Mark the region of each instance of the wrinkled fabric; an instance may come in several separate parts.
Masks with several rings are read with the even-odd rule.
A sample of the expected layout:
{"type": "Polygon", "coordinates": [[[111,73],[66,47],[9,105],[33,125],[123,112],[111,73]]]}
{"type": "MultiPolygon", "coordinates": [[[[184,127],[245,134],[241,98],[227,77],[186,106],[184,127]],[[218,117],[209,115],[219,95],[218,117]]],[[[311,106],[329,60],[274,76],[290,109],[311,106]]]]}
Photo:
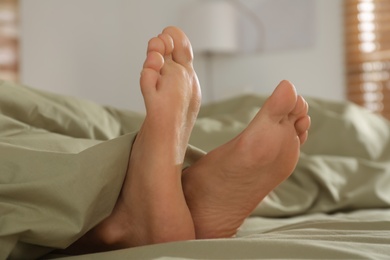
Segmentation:
{"type": "MultiPolygon", "coordinates": [[[[230,239],[180,242],[102,253],[92,257],[110,258],[114,257],[155,258],[173,257],[193,259],[208,258],[292,258],[296,256],[312,258],[322,252],[338,258],[372,257],[390,254],[390,214],[388,210],[390,203],[390,126],[387,120],[350,103],[308,98],[312,125],[307,143],[303,146],[300,158],[294,173],[263,200],[243,226],[238,238],[230,239]]],[[[11,83],[0,82],[0,259],[38,258],[50,252],[55,248],[65,248],[111,213],[126,174],[131,147],[144,118],[142,114],[120,110],[71,97],[62,96],[11,83]]],[[[266,98],[258,96],[248,95],[203,106],[194,128],[186,155],[185,167],[189,166],[207,152],[232,138],[242,131],[258,111],[266,98]]]]}

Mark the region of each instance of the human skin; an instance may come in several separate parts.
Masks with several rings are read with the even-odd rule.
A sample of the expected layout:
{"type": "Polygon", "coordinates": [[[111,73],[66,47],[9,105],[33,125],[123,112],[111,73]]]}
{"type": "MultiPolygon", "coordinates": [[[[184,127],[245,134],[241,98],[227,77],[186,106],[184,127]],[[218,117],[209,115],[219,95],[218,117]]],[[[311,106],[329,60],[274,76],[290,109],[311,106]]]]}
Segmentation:
{"type": "Polygon", "coordinates": [[[201,96],[200,86],[192,64],[193,60],[191,44],[184,32],[175,27],[166,27],[159,36],[151,39],[148,44],[146,57],[141,74],[140,85],[146,108],[146,117],[133,144],[126,176],[120,195],[111,214],[67,249],[66,253],[82,253],[104,251],[160,243],[196,239],[233,237],[244,220],[262,200],[269,193],[292,173],[298,160],[300,147],[307,139],[310,122],[307,102],[296,93],[295,87],[288,81],[281,82],[245,130],[225,144],[213,150],[182,172],[184,158],[190,135],[199,111],[201,96]]]}

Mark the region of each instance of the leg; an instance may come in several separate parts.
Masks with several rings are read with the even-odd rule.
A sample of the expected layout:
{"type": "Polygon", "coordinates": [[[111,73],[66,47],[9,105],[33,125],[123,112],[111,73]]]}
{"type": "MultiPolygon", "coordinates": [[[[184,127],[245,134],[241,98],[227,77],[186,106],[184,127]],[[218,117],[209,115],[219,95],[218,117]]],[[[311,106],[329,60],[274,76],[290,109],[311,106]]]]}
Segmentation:
{"type": "Polygon", "coordinates": [[[183,160],[189,137],[199,110],[200,102],[200,90],[198,80],[192,66],[192,50],[188,39],[181,31],[173,27],[168,27],[158,36],[149,41],[146,60],[141,75],[140,84],[146,107],[146,117],[133,145],[130,157],[127,175],[122,190],[112,214],[87,234],[80,242],[83,246],[91,244],[90,251],[111,249],[123,248],[172,241],[194,239],[195,235],[193,222],[182,191],[181,175],[183,160]]]}
{"type": "Polygon", "coordinates": [[[291,83],[283,80],[245,130],[231,141],[213,150],[187,169],[183,175],[183,185],[185,196],[193,218],[197,238],[217,238],[234,236],[242,223],[264,197],[291,174],[295,167],[298,159],[300,146],[306,141],[310,121],[307,104],[302,97],[297,96],[295,89],[291,83]]]}

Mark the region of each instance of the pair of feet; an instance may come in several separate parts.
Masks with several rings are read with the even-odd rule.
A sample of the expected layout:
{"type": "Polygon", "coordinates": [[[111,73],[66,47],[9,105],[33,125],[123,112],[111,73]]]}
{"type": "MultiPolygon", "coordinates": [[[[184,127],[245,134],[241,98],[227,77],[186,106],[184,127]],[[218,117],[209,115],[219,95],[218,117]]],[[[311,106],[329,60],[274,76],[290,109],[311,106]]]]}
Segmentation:
{"type": "Polygon", "coordinates": [[[148,44],[147,55],[141,74],[140,84],[146,107],[146,117],[133,145],[129,161],[128,171],[122,190],[112,214],[92,230],[82,240],[87,243],[97,245],[96,251],[131,247],[150,244],[183,240],[233,237],[243,222],[264,197],[291,174],[295,167],[299,156],[300,146],[306,141],[310,122],[307,103],[302,97],[297,95],[294,86],[286,80],[281,82],[246,129],[229,142],[213,150],[182,172],[183,161],[190,135],[200,107],[201,96],[199,83],[192,64],[193,59],[191,45],[185,34],[176,27],[168,27],[157,37],[151,39],[148,44]]]}

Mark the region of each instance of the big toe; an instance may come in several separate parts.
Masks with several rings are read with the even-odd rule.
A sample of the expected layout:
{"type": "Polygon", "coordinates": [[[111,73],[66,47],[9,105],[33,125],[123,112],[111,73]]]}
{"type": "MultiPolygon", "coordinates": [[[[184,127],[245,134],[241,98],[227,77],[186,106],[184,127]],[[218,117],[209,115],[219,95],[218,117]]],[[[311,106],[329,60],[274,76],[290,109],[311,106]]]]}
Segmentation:
{"type": "Polygon", "coordinates": [[[278,121],[282,120],[292,112],[296,106],[297,100],[297,94],[294,86],[290,81],[283,80],[275,89],[271,95],[264,104],[261,110],[262,112],[267,114],[269,118],[274,119],[272,120],[278,121]]]}
{"type": "Polygon", "coordinates": [[[172,58],[174,61],[184,66],[190,65],[192,63],[193,57],[192,47],[190,42],[188,38],[183,31],[176,27],[171,26],[164,29],[161,38],[166,37],[165,34],[170,36],[173,41],[172,58]]]}

